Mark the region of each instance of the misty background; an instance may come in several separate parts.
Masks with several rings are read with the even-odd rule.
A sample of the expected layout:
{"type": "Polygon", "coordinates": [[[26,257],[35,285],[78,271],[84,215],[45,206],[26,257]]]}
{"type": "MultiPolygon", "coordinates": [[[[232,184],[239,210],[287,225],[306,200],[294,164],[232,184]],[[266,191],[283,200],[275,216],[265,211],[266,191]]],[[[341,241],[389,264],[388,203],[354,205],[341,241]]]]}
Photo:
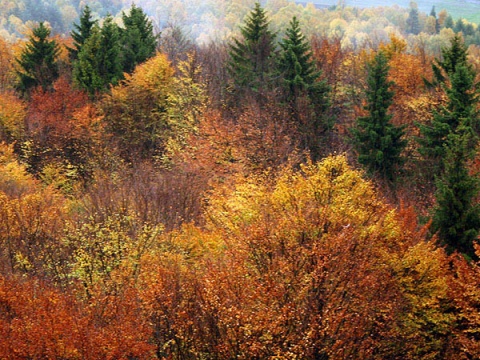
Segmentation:
{"type": "MultiPolygon", "coordinates": [[[[236,30],[256,1],[252,0],[138,0],[133,2],[149,15],[159,33],[174,28],[180,29],[191,40],[201,43],[228,39],[236,30]]],[[[50,24],[53,34],[67,37],[73,24],[77,22],[82,9],[88,4],[95,16],[100,19],[111,13],[116,19],[120,19],[121,13],[132,6],[132,0],[0,0],[0,36],[9,41],[13,41],[24,36],[37,22],[44,21],[50,24]]],[[[480,18],[480,0],[461,1],[457,0],[432,0],[418,1],[412,4],[409,0],[320,0],[307,1],[269,0],[260,2],[271,16],[272,24],[281,23],[296,15],[308,22],[316,17],[321,17],[325,9],[339,7],[352,7],[361,9],[372,7],[392,7],[389,22],[394,15],[406,17],[406,10],[411,6],[418,6],[418,11],[428,14],[434,6],[438,12],[445,8],[454,19],[461,17],[476,23],[480,18]]],[[[305,31],[320,33],[328,30],[312,23],[305,31]]]]}

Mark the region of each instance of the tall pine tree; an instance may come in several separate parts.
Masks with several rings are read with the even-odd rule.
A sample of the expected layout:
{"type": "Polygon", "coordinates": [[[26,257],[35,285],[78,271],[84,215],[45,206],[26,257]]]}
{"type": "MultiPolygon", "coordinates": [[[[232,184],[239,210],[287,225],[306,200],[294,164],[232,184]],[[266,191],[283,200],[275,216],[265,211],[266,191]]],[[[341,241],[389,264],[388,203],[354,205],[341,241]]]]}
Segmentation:
{"type": "Polygon", "coordinates": [[[478,101],[478,87],[475,82],[476,74],[473,68],[467,61],[467,50],[460,37],[456,35],[451,41],[451,47],[442,50],[443,59],[433,64],[434,76],[434,83],[440,86],[445,92],[447,96],[447,104],[434,112],[432,123],[419,125],[421,135],[419,152],[434,165],[431,172],[436,178],[437,191],[436,196],[436,204],[433,217],[432,230],[438,233],[439,238],[447,247],[449,251],[457,250],[471,257],[475,256],[473,242],[476,238],[480,229],[480,207],[474,203],[480,189],[477,177],[469,173],[468,165],[475,155],[478,142],[478,112],[476,108],[478,101]]]}
{"type": "Polygon", "coordinates": [[[419,19],[418,6],[416,2],[412,1],[411,3],[410,1],[410,8],[409,15],[406,22],[407,24],[407,32],[415,35],[419,34],[421,30],[420,23],[419,19]]]}
{"type": "Polygon", "coordinates": [[[431,13],[430,11],[430,16],[434,18],[435,20],[435,33],[438,34],[440,30],[440,24],[436,13],[435,6],[432,6],[431,13]]]}
{"type": "Polygon", "coordinates": [[[286,31],[286,36],[280,43],[281,52],[278,59],[278,69],[281,79],[280,84],[283,91],[283,100],[288,106],[293,119],[299,131],[303,148],[310,150],[312,157],[317,158],[320,152],[320,144],[321,136],[331,128],[331,122],[326,113],[330,105],[329,96],[330,89],[325,80],[321,80],[321,73],[316,67],[312,54],[310,44],[302,33],[297,18],[293,17],[289,27],[286,31]]]}
{"type": "Polygon", "coordinates": [[[80,20],[80,24],[73,24],[74,29],[70,33],[73,40],[73,47],[67,47],[69,52],[71,60],[78,60],[78,54],[81,50],[84,44],[90,36],[92,32],[92,28],[97,24],[97,21],[93,19],[92,13],[90,8],[87,4],[81,13],[80,20]]]}
{"type": "Polygon", "coordinates": [[[475,154],[476,146],[478,142],[477,136],[469,125],[467,120],[467,124],[460,125],[454,133],[449,134],[445,145],[444,172],[438,177],[436,198],[437,204],[434,211],[432,230],[437,233],[441,242],[446,245],[448,252],[456,250],[474,259],[475,255],[473,243],[477,238],[480,228],[480,205],[475,202],[480,186],[479,180],[476,176],[469,173],[468,164],[475,154]]]}
{"type": "Polygon", "coordinates": [[[289,27],[286,31],[286,37],[279,43],[282,51],[279,57],[278,64],[279,69],[283,82],[287,101],[293,101],[298,97],[304,94],[312,95],[320,90],[325,93],[328,88],[325,82],[320,81],[321,72],[316,67],[312,56],[310,44],[302,33],[297,18],[293,17],[289,27]]]}
{"type": "Polygon", "coordinates": [[[274,44],[275,36],[269,29],[269,24],[264,10],[257,1],[254,8],[247,17],[244,26],[240,28],[242,38],[233,40],[229,49],[230,59],[228,66],[229,72],[233,78],[236,90],[239,95],[250,92],[257,93],[261,93],[272,85],[274,72],[274,44]]]}
{"type": "Polygon", "coordinates": [[[49,40],[51,30],[45,26],[42,21],[38,27],[34,28],[27,44],[17,61],[20,68],[18,72],[19,80],[17,87],[24,95],[34,87],[41,86],[45,92],[51,88],[53,83],[57,78],[59,74],[57,60],[60,50],[59,46],[55,40],[49,40]]]}
{"type": "Polygon", "coordinates": [[[394,92],[390,90],[394,83],[388,80],[388,75],[389,67],[387,58],[383,52],[378,52],[372,62],[368,63],[368,75],[367,82],[368,88],[366,92],[367,98],[367,104],[364,109],[368,111],[368,116],[358,117],[356,127],[352,129],[355,147],[358,153],[358,159],[361,164],[365,166],[368,172],[372,175],[378,175],[387,180],[394,181],[397,170],[404,163],[401,154],[407,142],[402,138],[404,134],[403,127],[394,126],[391,122],[392,115],[388,114],[388,109],[392,103],[394,92]]]}
{"type": "Polygon", "coordinates": [[[439,84],[443,83],[456,71],[457,65],[467,65],[467,48],[464,43],[460,35],[456,34],[451,40],[450,47],[446,48],[442,48],[442,60],[436,60],[432,65],[432,69],[434,73],[434,84],[439,84]]]}
{"type": "Polygon", "coordinates": [[[106,90],[111,84],[115,84],[123,78],[120,37],[119,27],[113,21],[112,16],[107,16],[101,29],[97,24],[92,29],[91,35],[82,47],[74,66],[74,78],[77,85],[89,92],[91,95],[106,90]]]}
{"type": "Polygon", "coordinates": [[[450,49],[442,49],[443,56],[443,60],[433,64],[434,73],[438,83],[442,86],[447,95],[448,99],[447,105],[434,112],[432,123],[426,124],[419,124],[419,127],[421,136],[418,141],[420,145],[419,152],[434,165],[435,169],[434,174],[439,174],[443,168],[443,160],[446,154],[446,150],[445,145],[449,134],[455,133],[458,127],[465,119],[469,119],[469,126],[476,130],[478,126],[476,105],[478,98],[475,82],[475,72],[472,66],[467,63],[467,50],[459,36],[455,36],[452,40],[450,49]]]}
{"type": "Polygon", "coordinates": [[[121,32],[123,51],[123,62],[124,60],[123,70],[128,73],[131,73],[137,65],[145,61],[155,55],[157,43],[157,36],[154,35],[152,23],[142,9],[132,4],[128,14],[123,11],[122,16],[124,27],[121,32]]]}

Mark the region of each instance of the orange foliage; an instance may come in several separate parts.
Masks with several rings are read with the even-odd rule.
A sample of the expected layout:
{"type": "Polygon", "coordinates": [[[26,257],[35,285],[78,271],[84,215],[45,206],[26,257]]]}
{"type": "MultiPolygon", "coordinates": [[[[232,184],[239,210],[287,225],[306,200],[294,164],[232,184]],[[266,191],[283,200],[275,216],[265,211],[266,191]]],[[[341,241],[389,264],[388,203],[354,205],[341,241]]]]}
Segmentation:
{"type": "Polygon", "coordinates": [[[73,120],[73,114],[80,109],[89,103],[87,94],[81,91],[73,89],[66,78],[60,78],[54,85],[54,91],[50,92],[37,88],[32,95],[29,108],[29,112],[27,120],[27,131],[44,145],[50,144],[54,147],[64,148],[63,142],[67,142],[69,137],[74,131],[75,124],[73,120]]]}
{"type": "Polygon", "coordinates": [[[321,38],[314,37],[312,40],[312,52],[322,71],[324,76],[328,79],[328,84],[332,86],[333,93],[335,93],[336,88],[339,84],[339,76],[340,74],[339,69],[343,61],[347,55],[347,51],[342,49],[340,38],[335,38],[331,40],[325,37],[321,38]]]}
{"type": "MultiPolygon", "coordinates": [[[[26,104],[6,89],[10,85],[9,48],[0,38],[0,140],[11,144],[0,143],[0,359],[209,359],[480,359],[480,264],[470,262],[455,254],[449,257],[418,221],[418,211],[401,203],[397,210],[386,203],[373,184],[364,179],[364,174],[350,167],[346,156],[331,156],[316,164],[301,164],[303,154],[297,152],[299,136],[279,105],[246,98],[242,110],[220,109],[227,73],[217,65],[226,61],[227,50],[211,51],[219,56],[209,62],[208,84],[197,84],[198,67],[186,67],[191,77],[177,75],[165,55],[160,54],[145,63],[101,100],[103,116],[85,93],[73,88],[66,76],[59,79],[51,93],[36,89],[26,104]],[[90,177],[79,199],[68,198],[59,192],[62,170],[71,166],[90,177]],[[215,105],[204,113],[204,86],[213,93],[215,105]],[[116,156],[108,145],[115,143],[128,163],[116,156]],[[20,147],[27,166],[18,161],[13,145],[20,147]],[[34,178],[26,169],[35,172],[44,182],[34,178]]],[[[354,119],[363,113],[366,63],[375,53],[364,49],[357,53],[341,48],[341,39],[316,38],[312,44],[313,53],[331,88],[339,142],[344,142],[354,119]]],[[[440,92],[424,89],[423,78],[432,76],[425,52],[421,57],[406,53],[406,42],[393,35],[389,43],[379,46],[390,58],[390,79],[394,81],[395,99],[391,109],[396,124],[406,124],[408,136],[418,134],[414,121],[427,122],[435,108],[444,101],[440,92]]],[[[419,186],[398,185],[394,198],[423,209],[433,201],[432,190],[415,175],[419,186]]],[[[405,152],[417,157],[413,140],[405,152]]],[[[67,54],[63,49],[61,60],[68,65],[67,54]]],[[[478,158],[472,171],[480,167],[478,158]]]]}
{"type": "Polygon", "coordinates": [[[5,359],[47,358],[52,359],[114,359],[149,358],[153,356],[153,348],[148,342],[150,334],[147,324],[138,317],[138,304],[135,299],[135,293],[130,291],[114,297],[100,297],[89,304],[85,304],[76,299],[73,294],[68,294],[51,286],[50,284],[32,279],[6,278],[0,275],[0,358],[5,359]]]}
{"type": "Polygon", "coordinates": [[[101,119],[95,107],[90,102],[85,92],[74,89],[67,79],[62,77],[54,85],[54,91],[50,92],[37,88],[32,94],[26,119],[26,132],[31,142],[25,155],[33,172],[38,172],[48,163],[55,160],[76,166],[82,175],[87,171],[85,165],[98,149],[102,132],[101,119]]]}
{"type": "Polygon", "coordinates": [[[190,137],[187,151],[179,155],[181,159],[205,174],[212,180],[211,185],[219,181],[223,182],[228,177],[240,172],[246,174],[263,171],[269,169],[275,169],[291,161],[298,161],[297,145],[298,137],[281,110],[272,105],[263,109],[253,102],[234,120],[228,120],[222,116],[220,112],[210,111],[204,114],[198,126],[197,132],[190,137]]]}
{"type": "Polygon", "coordinates": [[[407,135],[417,135],[417,128],[415,122],[424,121],[431,117],[432,111],[438,102],[433,93],[427,93],[424,88],[424,79],[431,77],[431,67],[423,66],[419,57],[414,55],[403,53],[393,53],[389,62],[390,67],[389,77],[395,84],[393,88],[395,92],[394,102],[391,108],[392,114],[394,115],[393,122],[398,125],[407,125],[407,135]]]}
{"type": "MultiPolygon", "coordinates": [[[[452,344],[453,349],[452,353],[459,359],[469,359],[480,358],[480,342],[479,338],[480,320],[480,263],[469,263],[463,258],[457,254],[453,254],[451,259],[453,271],[453,275],[450,279],[450,294],[457,316],[457,325],[452,344]]],[[[480,247],[477,243],[476,248],[476,253],[480,258],[480,247]]]]}
{"type": "Polygon", "coordinates": [[[441,251],[434,251],[432,244],[424,243],[425,229],[418,230],[411,211],[400,213],[400,219],[376,198],[370,185],[362,180],[357,172],[349,170],[343,159],[327,159],[317,166],[303,167],[305,176],[288,172],[280,177],[272,188],[260,178],[242,181],[232,190],[208,200],[212,207],[208,212],[212,230],[223,235],[227,251],[222,262],[210,267],[204,296],[208,312],[215,314],[215,327],[222,339],[215,351],[228,358],[235,354],[241,358],[279,356],[306,358],[325,356],[338,359],[355,358],[386,358],[394,354],[403,354],[403,358],[415,358],[415,353],[433,354],[440,346],[428,340],[430,326],[441,333],[449,326],[449,317],[443,318],[441,305],[434,300],[430,312],[423,308],[425,301],[444,297],[443,276],[446,268],[441,251]],[[398,275],[404,263],[421,264],[426,262],[433,266],[417,266],[418,276],[413,281],[404,273],[398,275]],[[402,340],[407,336],[415,336],[416,343],[405,345],[402,340]],[[403,309],[412,309],[413,317],[405,319],[403,309]],[[417,292],[411,286],[411,280],[423,289],[417,292]],[[403,227],[402,218],[409,225],[403,227]]]}

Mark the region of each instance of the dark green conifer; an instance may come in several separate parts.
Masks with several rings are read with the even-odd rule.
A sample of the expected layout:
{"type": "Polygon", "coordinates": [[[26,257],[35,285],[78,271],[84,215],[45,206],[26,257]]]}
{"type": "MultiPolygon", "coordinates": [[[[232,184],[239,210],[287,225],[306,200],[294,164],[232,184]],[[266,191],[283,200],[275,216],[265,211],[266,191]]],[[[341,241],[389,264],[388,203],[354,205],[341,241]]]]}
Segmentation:
{"type": "Polygon", "coordinates": [[[75,64],[74,69],[74,77],[77,84],[92,95],[100,91],[106,90],[110,85],[118,83],[123,77],[120,38],[119,28],[113,21],[112,16],[107,16],[104,20],[102,28],[96,25],[92,29],[92,33],[83,46],[78,56],[78,60],[75,64]]]}
{"type": "Polygon", "coordinates": [[[477,178],[469,173],[468,163],[475,155],[478,142],[477,132],[478,128],[478,112],[476,108],[478,101],[478,88],[475,82],[476,73],[471,65],[467,61],[467,49],[457,34],[452,40],[450,49],[442,49],[443,60],[434,65],[435,74],[439,83],[445,91],[448,98],[447,104],[435,112],[431,124],[420,124],[419,128],[422,136],[419,140],[420,145],[419,152],[432,161],[435,167],[430,170],[436,177],[437,191],[436,196],[437,204],[434,211],[432,230],[438,233],[440,239],[450,251],[457,250],[471,257],[474,257],[473,240],[477,237],[480,226],[480,208],[475,202],[479,189],[479,182],[477,178]]]}
{"type": "Polygon", "coordinates": [[[446,151],[445,146],[449,134],[454,133],[461,122],[468,118],[473,128],[477,128],[476,120],[477,116],[476,105],[478,97],[474,89],[475,86],[474,81],[475,73],[471,67],[464,65],[458,65],[455,73],[451,74],[451,86],[445,89],[448,97],[448,103],[438,111],[434,112],[433,121],[429,124],[420,124],[419,126],[422,137],[419,140],[420,145],[419,152],[427,158],[434,161],[439,167],[436,172],[441,171],[442,167],[442,160],[445,156],[446,151]]]}
{"type": "Polygon", "coordinates": [[[440,24],[436,13],[435,6],[432,6],[431,13],[430,11],[430,16],[432,16],[435,20],[435,33],[438,34],[440,30],[440,24]]]}
{"type": "Polygon", "coordinates": [[[241,39],[234,39],[232,44],[230,44],[230,60],[228,64],[228,68],[230,73],[233,78],[236,90],[241,94],[245,92],[252,91],[255,93],[260,93],[272,85],[274,70],[274,42],[275,36],[269,29],[269,24],[264,9],[257,2],[254,8],[250,13],[247,18],[244,25],[240,30],[242,37],[241,39]]]}
{"type": "Polygon", "coordinates": [[[293,17],[289,27],[286,31],[286,36],[280,43],[281,50],[278,62],[278,69],[281,79],[280,83],[283,90],[283,98],[289,109],[301,135],[302,146],[310,151],[315,159],[319,153],[319,144],[321,136],[331,128],[331,122],[326,114],[330,103],[328,94],[330,89],[325,80],[320,79],[321,73],[316,67],[311,51],[310,44],[302,33],[297,18],[293,17]]]}
{"type": "Polygon", "coordinates": [[[17,86],[20,91],[25,94],[32,88],[40,85],[45,91],[50,89],[53,83],[59,76],[57,59],[60,51],[59,46],[55,40],[49,40],[50,34],[50,29],[45,26],[42,21],[38,27],[34,28],[25,49],[17,60],[20,70],[18,71],[19,81],[17,86]]]}
{"type": "Polygon", "coordinates": [[[102,75],[106,78],[109,84],[116,84],[119,80],[123,79],[122,62],[122,51],[121,44],[120,29],[117,24],[113,21],[113,17],[109,15],[105,19],[101,31],[101,48],[104,55],[101,70],[102,75]]]}
{"type": "Polygon", "coordinates": [[[97,21],[93,19],[92,13],[90,8],[87,4],[81,13],[80,20],[80,24],[73,24],[74,29],[70,33],[73,40],[73,48],[67,47],[69,52],[71,60],[77,60],[78,54],[81,50],[84,44],[90,36],[93,28],[97,21]]]}
{"type": "Polygon", "coordinates": [[[368,64],[367,93],[367,104],[364,109],[368,111],[368,116],[358,117],[356,126],[352,131],[354,138],[354,145],[358,153],[358,159],[361,164],[365,166],[368,172],[372,175],[378,175],[387,180],[394,180],[397,171],[404,161],[401,154],[406,145],[406,141],[402,139],[404,132],[404,128],[395,126],[390,122],[392,115],[388,114],[388,109],[392,103],[394,93],[390,88],[395,84],[387,79],[388,75],[389,67],[387,58],[383,52],[379,52],[375,57],[373,61],[368,64]]]}
{"type": "Polygon", "coordinates": [[[122,31],[123,59],[124,63],[123,70],[128,73],[131,73],[138,64],[143,62],[153,56],[155,53],[157,45],[157,36],[154,35],[152,23],[142,9],[132,4],[132,5],[128,14],[123,11],[122,16],[124,27],[122,31]]]}
{"type": "Polygon", "coordinates": [[[406,22],[407,22],[407,32],[414,35],[418,35],[420,33],[421,29],[420,25],[418,9],[418,5],[414,2],[412,1],[410,4],[410,8],[409,15],[406,22]]]}
{"type": "Polygon", "coordinates": [[[433,121],[429,124],[419,124],[419,127],[421,136],[418,141],[420,145],[419,152],[426,158],[432,161],[436,168],[432,173],[433,175],[441,172],[443,168],[443,160],[446,154],[445,144],[449,135],[456,132],[459,125],[467,119],[469,124],[474,130],[478,130],[478,114],[476,108],[476,104],[478,99],[477,88],[475,84],[475,72],[473,68],[467,61],[467,50],[460,37],[456,36],[452,39],[450,48],[442,50],[443,60],[433,64],[434,73],[437,80],[442,86],[447,94],[448,100],[447,104],[434,112],[433,121]]]}
{"type": "MultiPolygon", "coordinates": [[[[302,93],[307,92],[313,88],[321,86],[318,82],[321,72],[317,70],[312,55],[310,45],[300,30],[299,23],[296,17],[293,17],[289,27],[286,31],[286,37],[279,43],[282,51],[279,57],[278,64],[282,79],[285,86],[287,100],[293,100],[302,93]]],[[[323,87],[326,87],[323,82],[323,87]]]]}
{"type": "MultiPolygon", "coordinates": [[[[450,48],[444,48],[441,50],[442,54],[442,60],[437,60],[434,66],[435,73],[436,75],[439,71],[435,69],[437,68],[441,69],[447,76],[451,76],[456,70],[458,64],[463,65],[467,64],[467,52],[468,50],[459,34],[457,34],[451,39],[450,48]]],[[[445,79],[445,77],[442,78],[445,79]]]]}
{"type": "Polygon", "coordinates": [[[479,179],[474,175],[470,175],[467,162],[472,159],[476,149],[477,137],[470,126],[462,124],[455,133],[449,134],[445,147],[444,171],[437,181],[437,192],[436,197],[437,205],[434,211],[432,230],[437,233],[441,242],[446,245],[449,252],[457,250],[471,257],[475,257],[473,242],[477,237],[480,229],[480,206],[475,201],[480,188],[479,179]]]}
{"type": "Polygon", "coordinates": [[[447,28],[453,29],[454,25],[454,23],[453,19],[451,15],[448,15],[445,19],[444,23],[444,27],[447,28]]]}
{"type": "Polygon", "coordinates": [[[458,33],[465,34],[465,24],[462,18],[459,18],[454,24],[453,31],[454,29],[454,32],[458,34],[458,33]]]}

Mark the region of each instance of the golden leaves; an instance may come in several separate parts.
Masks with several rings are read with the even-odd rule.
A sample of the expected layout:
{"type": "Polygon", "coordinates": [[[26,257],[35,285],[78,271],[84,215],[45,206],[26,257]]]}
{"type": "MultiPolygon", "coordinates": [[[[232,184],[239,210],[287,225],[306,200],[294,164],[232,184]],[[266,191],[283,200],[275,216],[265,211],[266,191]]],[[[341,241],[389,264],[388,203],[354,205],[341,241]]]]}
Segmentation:
{"type": "Polygon", "coordinates": [[[21,139],[24,132],[24,121],[26,114],[26,104],[14,94],[9,92],[0,92],[0,141],[9,141],[9,142],[21,139]]]}

